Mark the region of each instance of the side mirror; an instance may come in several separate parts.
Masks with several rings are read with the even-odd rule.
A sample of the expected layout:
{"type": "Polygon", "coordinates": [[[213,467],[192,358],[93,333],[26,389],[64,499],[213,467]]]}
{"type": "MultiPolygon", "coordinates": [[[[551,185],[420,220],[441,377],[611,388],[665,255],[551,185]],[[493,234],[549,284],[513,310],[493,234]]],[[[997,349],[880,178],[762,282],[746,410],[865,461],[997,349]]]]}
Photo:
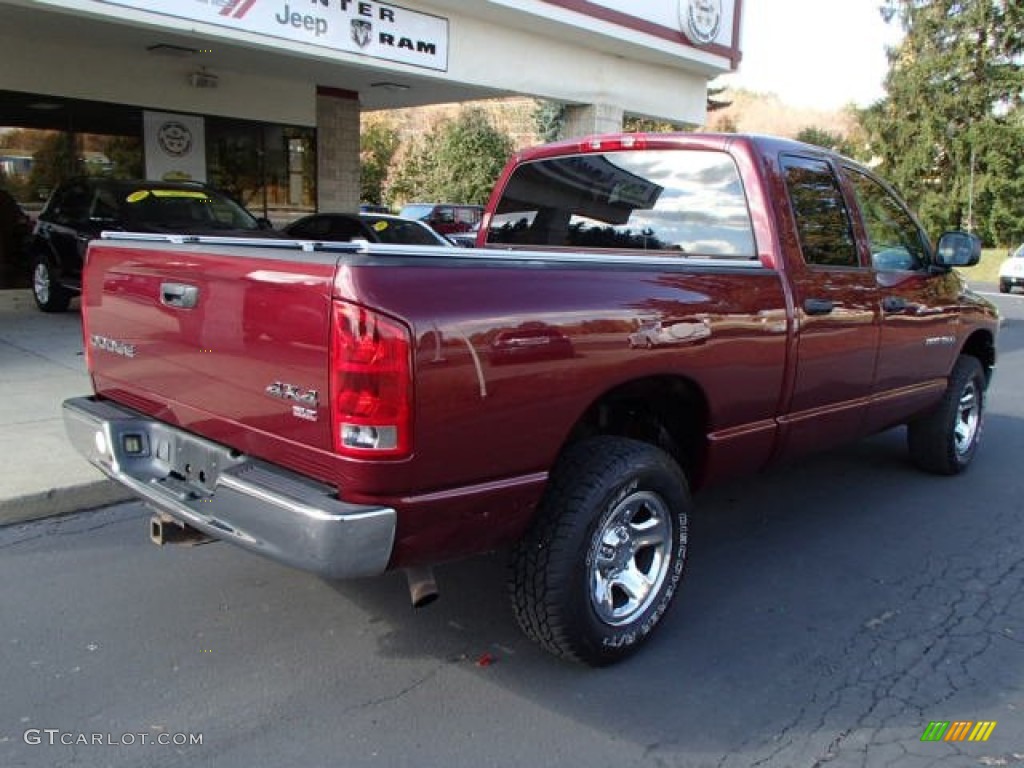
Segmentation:
{"type": "Polygon", "coordinates": [[[257,220],[258,230],[273,230],[274,228],[272,222],[268,218],[264,217],[259,217],[257,220]]]}
{"type": "Polygon", "coordinates": [[[935,265],[943,268],[968,267],[978,264],[981,254],[981,240],[975,235],[960,231],[951,231],[943,234],[939,239],[935,259],[935,265]]]}

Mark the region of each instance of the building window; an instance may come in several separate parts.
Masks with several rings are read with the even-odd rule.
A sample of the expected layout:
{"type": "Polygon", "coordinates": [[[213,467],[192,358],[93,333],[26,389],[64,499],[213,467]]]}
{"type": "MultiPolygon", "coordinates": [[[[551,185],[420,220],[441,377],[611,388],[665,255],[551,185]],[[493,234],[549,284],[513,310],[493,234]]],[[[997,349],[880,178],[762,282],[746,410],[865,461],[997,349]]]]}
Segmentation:
{"type": "Polygon", "coordinates": [[[206,121],[207,169],[209,183],[230,194],[256,215],[268,218],[277,226],[316,210],[316,176],[315,131],[311,128],[265,124],[208,117],[206,121]]]}

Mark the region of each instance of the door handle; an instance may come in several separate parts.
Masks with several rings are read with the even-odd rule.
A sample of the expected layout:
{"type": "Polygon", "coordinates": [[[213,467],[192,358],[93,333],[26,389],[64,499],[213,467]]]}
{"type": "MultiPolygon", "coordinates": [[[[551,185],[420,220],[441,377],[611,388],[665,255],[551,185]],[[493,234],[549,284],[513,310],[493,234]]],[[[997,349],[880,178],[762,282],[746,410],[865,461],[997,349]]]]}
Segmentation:
{"type": "Polygon", "coordinates": [[[900,297],[887,296],[882,299],[882,308],[884,312],[891,313],[902,312],[906,310],[908,306],[907,301],[900,297]]]}
{"type": "Polygon", "coordinates": [[[835,307],[834,303],[830,300],[824,299],[809,298],[805,300],[803,305],[805,313],[809,315],[826,315],[831,313],[835,307]]]}
{"type": "Polygon", "coordinates": [[[196,307],[198,303],[199,293],[199,287],[190,285],[177,283],[162,283],[160,290],[160,299],[161,303],[168,307],[188,309],[196,307]]]}

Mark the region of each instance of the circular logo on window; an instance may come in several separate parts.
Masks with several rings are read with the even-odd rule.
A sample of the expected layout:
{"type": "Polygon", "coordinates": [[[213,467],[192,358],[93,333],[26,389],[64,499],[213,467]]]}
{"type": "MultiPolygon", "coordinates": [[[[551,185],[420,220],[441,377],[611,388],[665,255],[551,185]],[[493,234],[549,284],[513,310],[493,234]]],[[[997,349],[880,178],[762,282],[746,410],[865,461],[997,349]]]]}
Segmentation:
{"type": "Polygon", "coordinates": [[[721,0],[680,0],[680,22],[693,42],[703,45],[714,43],[721,29],[722,17],[721,0]]]}
{"type": "Polygon", "coordinates": [[[192,147],[193,139],[192,134],[188,127],[179,122],[170,121],[162,124],[159,128],[156,136],[159,147],[168,155],[172,157],[182,157],[188,154],[192,147]]]}

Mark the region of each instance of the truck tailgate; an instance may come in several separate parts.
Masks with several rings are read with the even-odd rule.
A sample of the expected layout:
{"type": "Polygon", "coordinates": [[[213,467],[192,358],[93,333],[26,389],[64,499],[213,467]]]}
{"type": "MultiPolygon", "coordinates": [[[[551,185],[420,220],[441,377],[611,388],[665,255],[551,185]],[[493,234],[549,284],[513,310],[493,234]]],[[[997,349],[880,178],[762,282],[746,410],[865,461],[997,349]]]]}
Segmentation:
{"type": "Polygon", "coordinates": [[[285,250],[270,242],[266,245],[196,244],[171,248],[162,243],[101,240],[89,246],[83,289],[83,314],[86,351],[96,393],[250,454],[292,452],[296,458],[286,464],[307,465],[310,458],[302,448],[331,450],[327,399],[331,293],[338,253],[285,250]]]}

